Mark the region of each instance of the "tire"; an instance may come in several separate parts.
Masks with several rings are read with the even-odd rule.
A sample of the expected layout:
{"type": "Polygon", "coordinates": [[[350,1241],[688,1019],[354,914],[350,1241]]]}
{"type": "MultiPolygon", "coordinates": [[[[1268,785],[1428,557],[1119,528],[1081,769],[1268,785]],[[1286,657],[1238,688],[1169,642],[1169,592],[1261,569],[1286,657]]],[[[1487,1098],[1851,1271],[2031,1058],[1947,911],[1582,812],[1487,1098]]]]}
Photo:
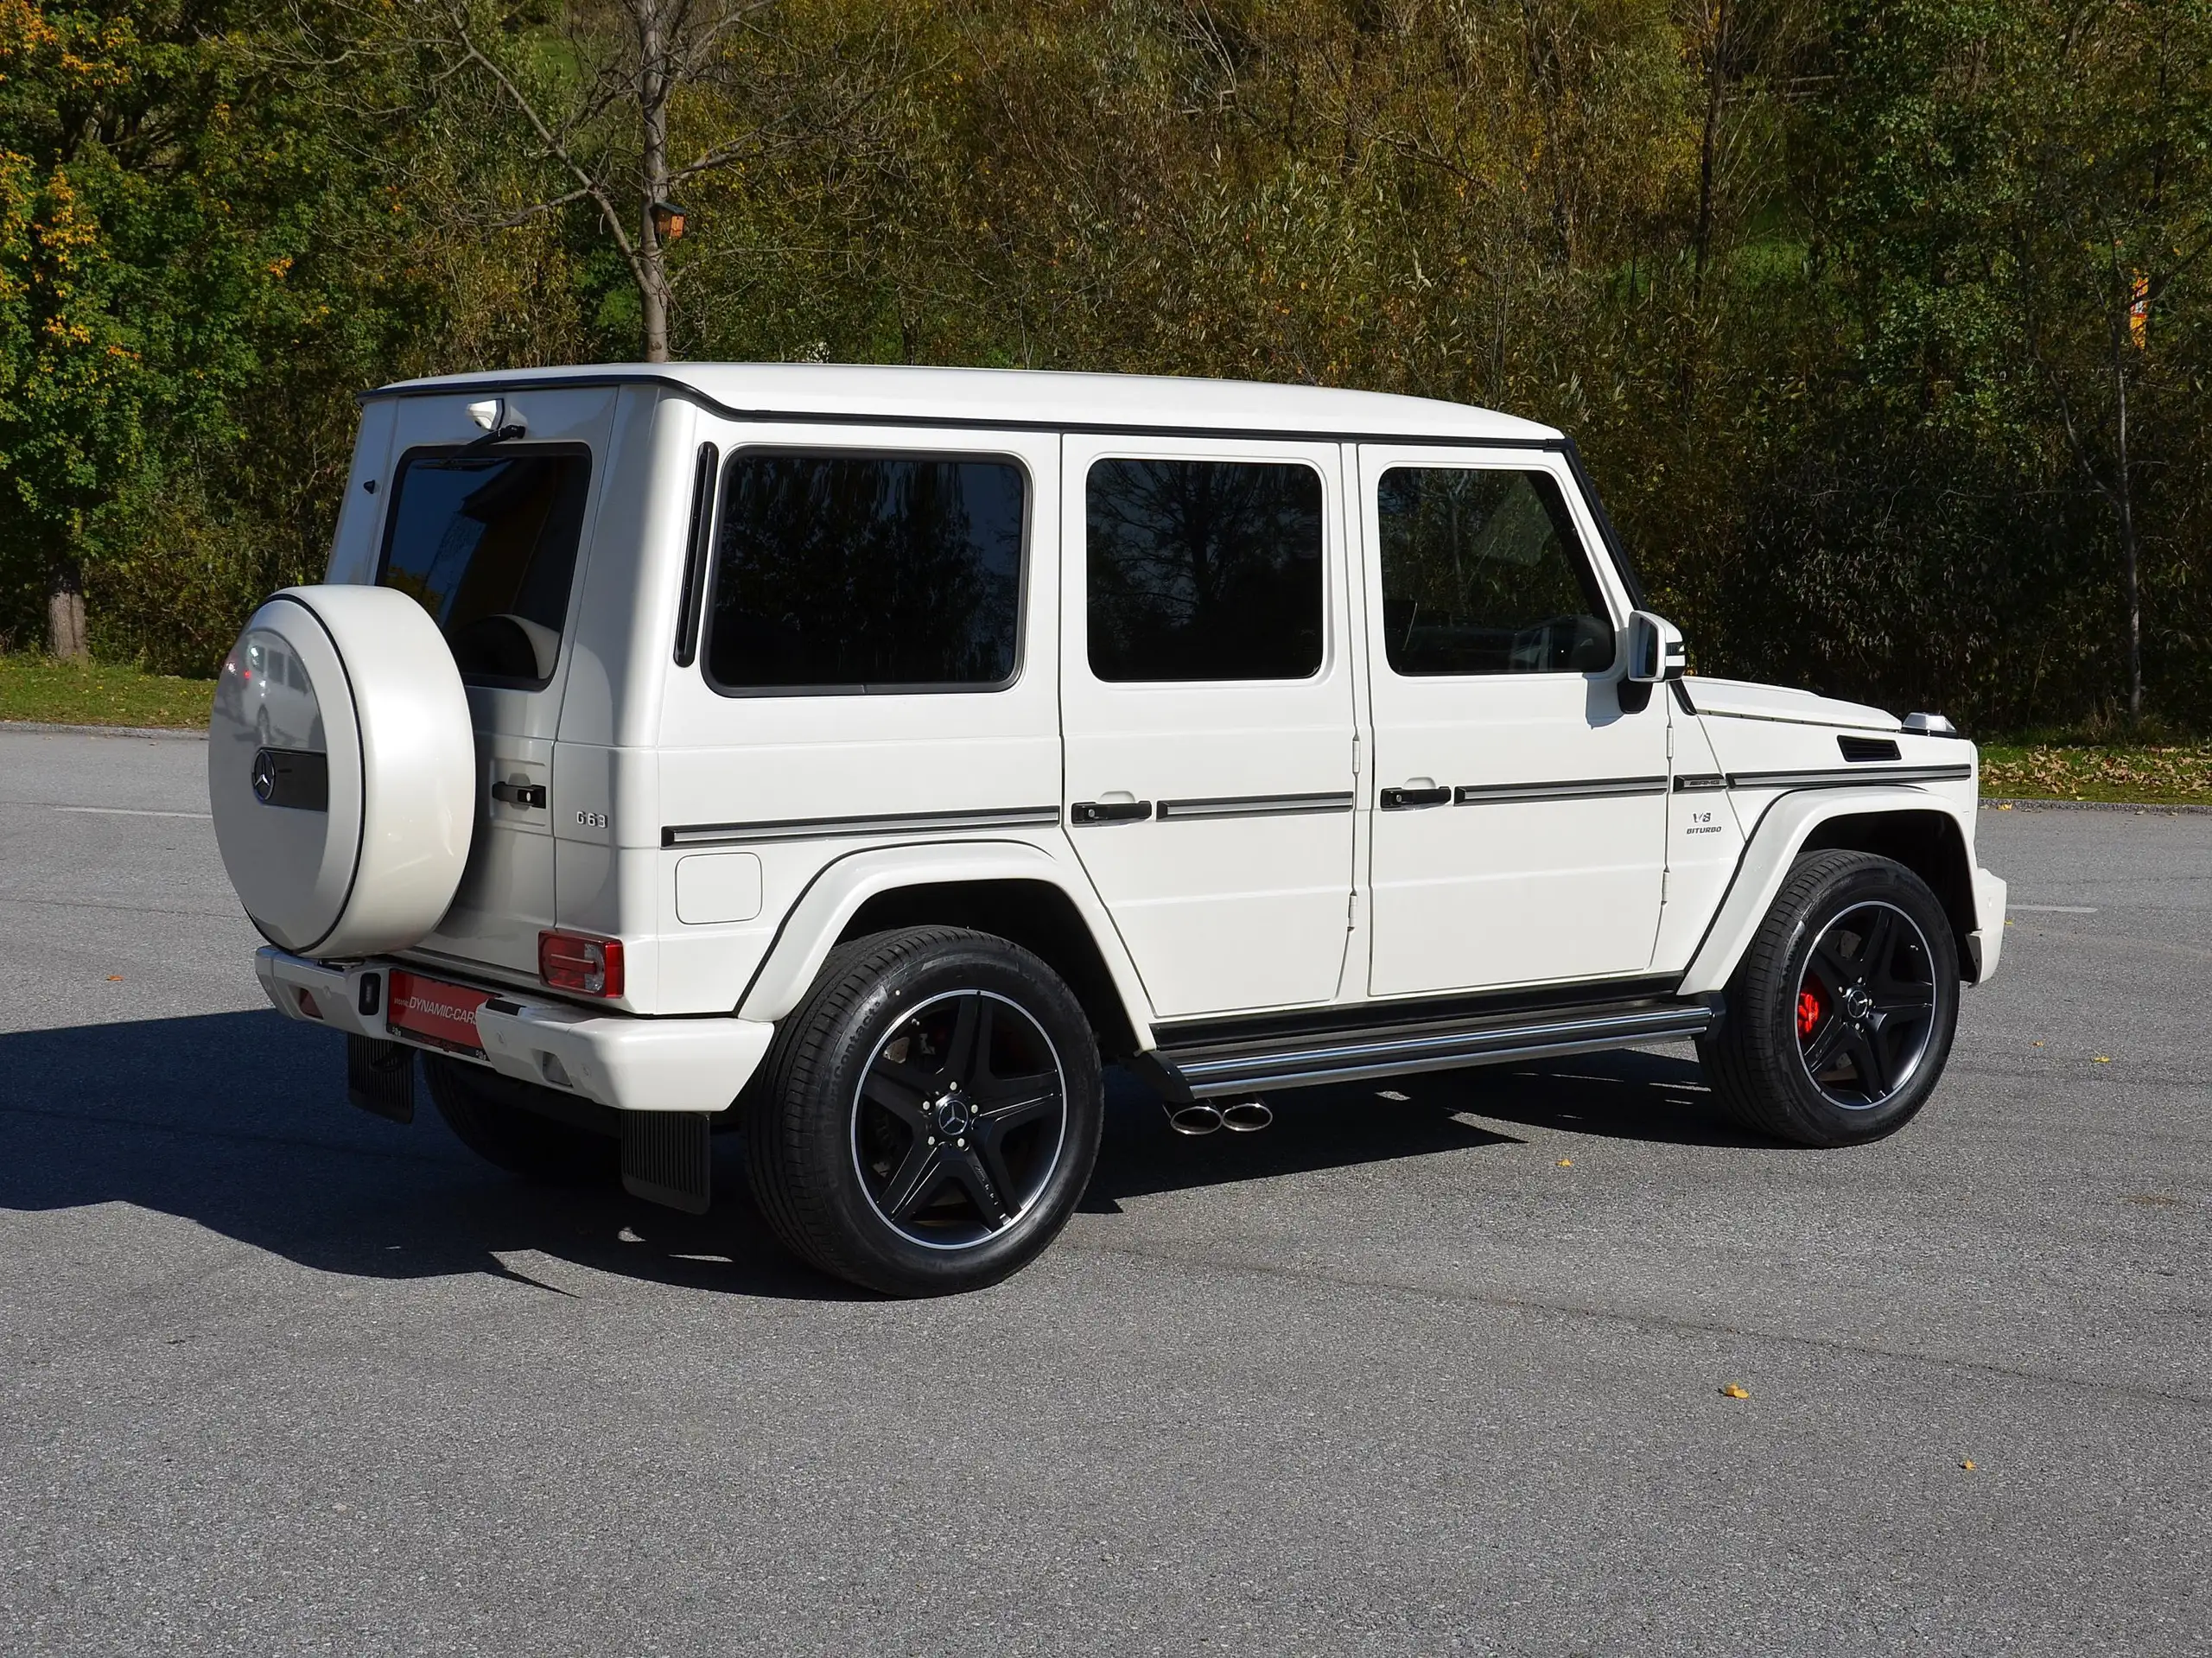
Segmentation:
{"type": "Polygon", "coordinates": [[[426,1054],[423,1062],[431,1096],[441,1116],[465,1147],[495,1166],[533,1178],[559,1184],[595,1184],[611,1178],[620,1167],[620,1141],[580,1128],[531,1109],[525,1102],[543,1089],[461,1060],[426,1054]]]}
{"type": "Polygon", "coordinates": [[[1957,945],[1941,902],[1916,873],[1893,861],[1859,852],[1823,851],[1805,854],[1796,862],[1728,985],[1723,1020],[1698,1046],[1707,1077],[1722,1108],[1746,1128],[1801,1146],[1832,1147],[1867,1141],[1894,1132],[1918,1112],[1939,1081],[1953,1040],[1961,993],[1957,945]]]}
{"type": "Polygon", "coordinates": [[[748,1180],[771,1229],[792,1253],[825,1273],[890,1295],[920,1296],[963,1292],[999,1281],[1027,1263],[1056,1236],[1088,1184],[1095,1163],[1104,1109],[1096,1039],[1076,997],[1039,958],[1007,941],[973,931],[924,926],[849,941],[831,952],[806,1001],[780,1024],[758,1086],[743,1099],[748,1180]]]}
{"type": "Polygon", "coordinates": [[[224,867],[253,924],[279,949],[328,961],[393,952],[410,947],[439,925],[452,906],[472,848],[482,780],[465,686],[437,623],[413,597],[393,588],[340,584],[284,589],[254,612],[226,661],[210,708],[207,761],[210,816],[224,867]],[[289,665],[274,679],[265,670],[281,657],[289,665]]]}

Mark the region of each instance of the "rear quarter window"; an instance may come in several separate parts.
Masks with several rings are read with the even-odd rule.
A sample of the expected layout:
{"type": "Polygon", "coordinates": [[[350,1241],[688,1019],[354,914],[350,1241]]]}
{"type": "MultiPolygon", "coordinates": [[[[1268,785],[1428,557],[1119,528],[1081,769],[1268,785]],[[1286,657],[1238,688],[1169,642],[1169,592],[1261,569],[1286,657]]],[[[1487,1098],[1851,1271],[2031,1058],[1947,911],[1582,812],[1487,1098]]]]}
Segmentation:
{"type": "Polygon", "coordinates": [[[714,543],[706,676],[716,689],[733,695],[992,689],[1009,683],[1017,670],[1027,486],[1020,467],[1003,458],[740,452],[727,463],[714,543]]]}
{"type": "Polygon", "coordinates": [[[557,662],[582,531],[590,470],[589,453],[580,448],[537,448],[480,452],[415,451],[402,459],[396,478],[378,581],[415,597],[439,624],[465,681],[539,689],[550,682],[557,662]]]}

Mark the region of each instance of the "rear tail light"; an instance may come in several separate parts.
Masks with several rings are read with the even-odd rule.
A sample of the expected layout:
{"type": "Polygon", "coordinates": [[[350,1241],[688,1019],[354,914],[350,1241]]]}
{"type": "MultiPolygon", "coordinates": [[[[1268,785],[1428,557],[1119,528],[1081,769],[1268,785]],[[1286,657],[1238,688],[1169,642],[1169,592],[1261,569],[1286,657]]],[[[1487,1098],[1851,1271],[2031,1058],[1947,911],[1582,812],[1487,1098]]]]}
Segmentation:
{"type": "Polygon", "coordinates": [[[557,931],[541,932],[538,954],[541,981],[550,988],[594,996],[618,997],[625,986],[622,946],[619,940],[606,940],[557,931]]]}

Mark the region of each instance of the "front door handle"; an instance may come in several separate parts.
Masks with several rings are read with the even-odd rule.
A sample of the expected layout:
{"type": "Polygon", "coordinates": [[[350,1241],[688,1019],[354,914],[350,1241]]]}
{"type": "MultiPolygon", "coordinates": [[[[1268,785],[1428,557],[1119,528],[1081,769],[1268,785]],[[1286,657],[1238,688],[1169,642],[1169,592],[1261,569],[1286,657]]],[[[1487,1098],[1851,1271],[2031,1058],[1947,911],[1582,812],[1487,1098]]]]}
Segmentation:
{"type": "Polygon", "coordinates": [[[1384,788],[1380,793],[1380,804],[1383,810],[1397,810],[1437,806],[1449,804],[1452,797],[1452,790],[1447,786],[1384,788]]]}
{"type": "Polygon", "coordinates": [[[1148,801],[1128,801],[1124,802],[1077,802],[1071,806],[1071,821],[1073,825],[1083,825],[1149,820],[1153,814],[1153,804],[1148,801]]]}

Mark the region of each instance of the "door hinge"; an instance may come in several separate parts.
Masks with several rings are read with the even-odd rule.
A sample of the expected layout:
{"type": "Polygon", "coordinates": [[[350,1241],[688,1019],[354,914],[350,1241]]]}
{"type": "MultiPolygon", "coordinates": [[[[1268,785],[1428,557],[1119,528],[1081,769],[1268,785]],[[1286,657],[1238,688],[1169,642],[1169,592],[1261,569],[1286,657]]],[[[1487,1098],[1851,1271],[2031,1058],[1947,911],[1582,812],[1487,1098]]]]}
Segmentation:
{"type": "Polygon", "coordinates": [[[1666,729],[1666,756],[1671,762],[1675,753],[1675,729],[1670,720],[1666,729]]]}
{"type": "Polygon", "coordinates": [[[1347,931],[1355,931],[1357,924],[1357,896],[1356,892],[1348,894],[1346,914],[1347,931]]]}

